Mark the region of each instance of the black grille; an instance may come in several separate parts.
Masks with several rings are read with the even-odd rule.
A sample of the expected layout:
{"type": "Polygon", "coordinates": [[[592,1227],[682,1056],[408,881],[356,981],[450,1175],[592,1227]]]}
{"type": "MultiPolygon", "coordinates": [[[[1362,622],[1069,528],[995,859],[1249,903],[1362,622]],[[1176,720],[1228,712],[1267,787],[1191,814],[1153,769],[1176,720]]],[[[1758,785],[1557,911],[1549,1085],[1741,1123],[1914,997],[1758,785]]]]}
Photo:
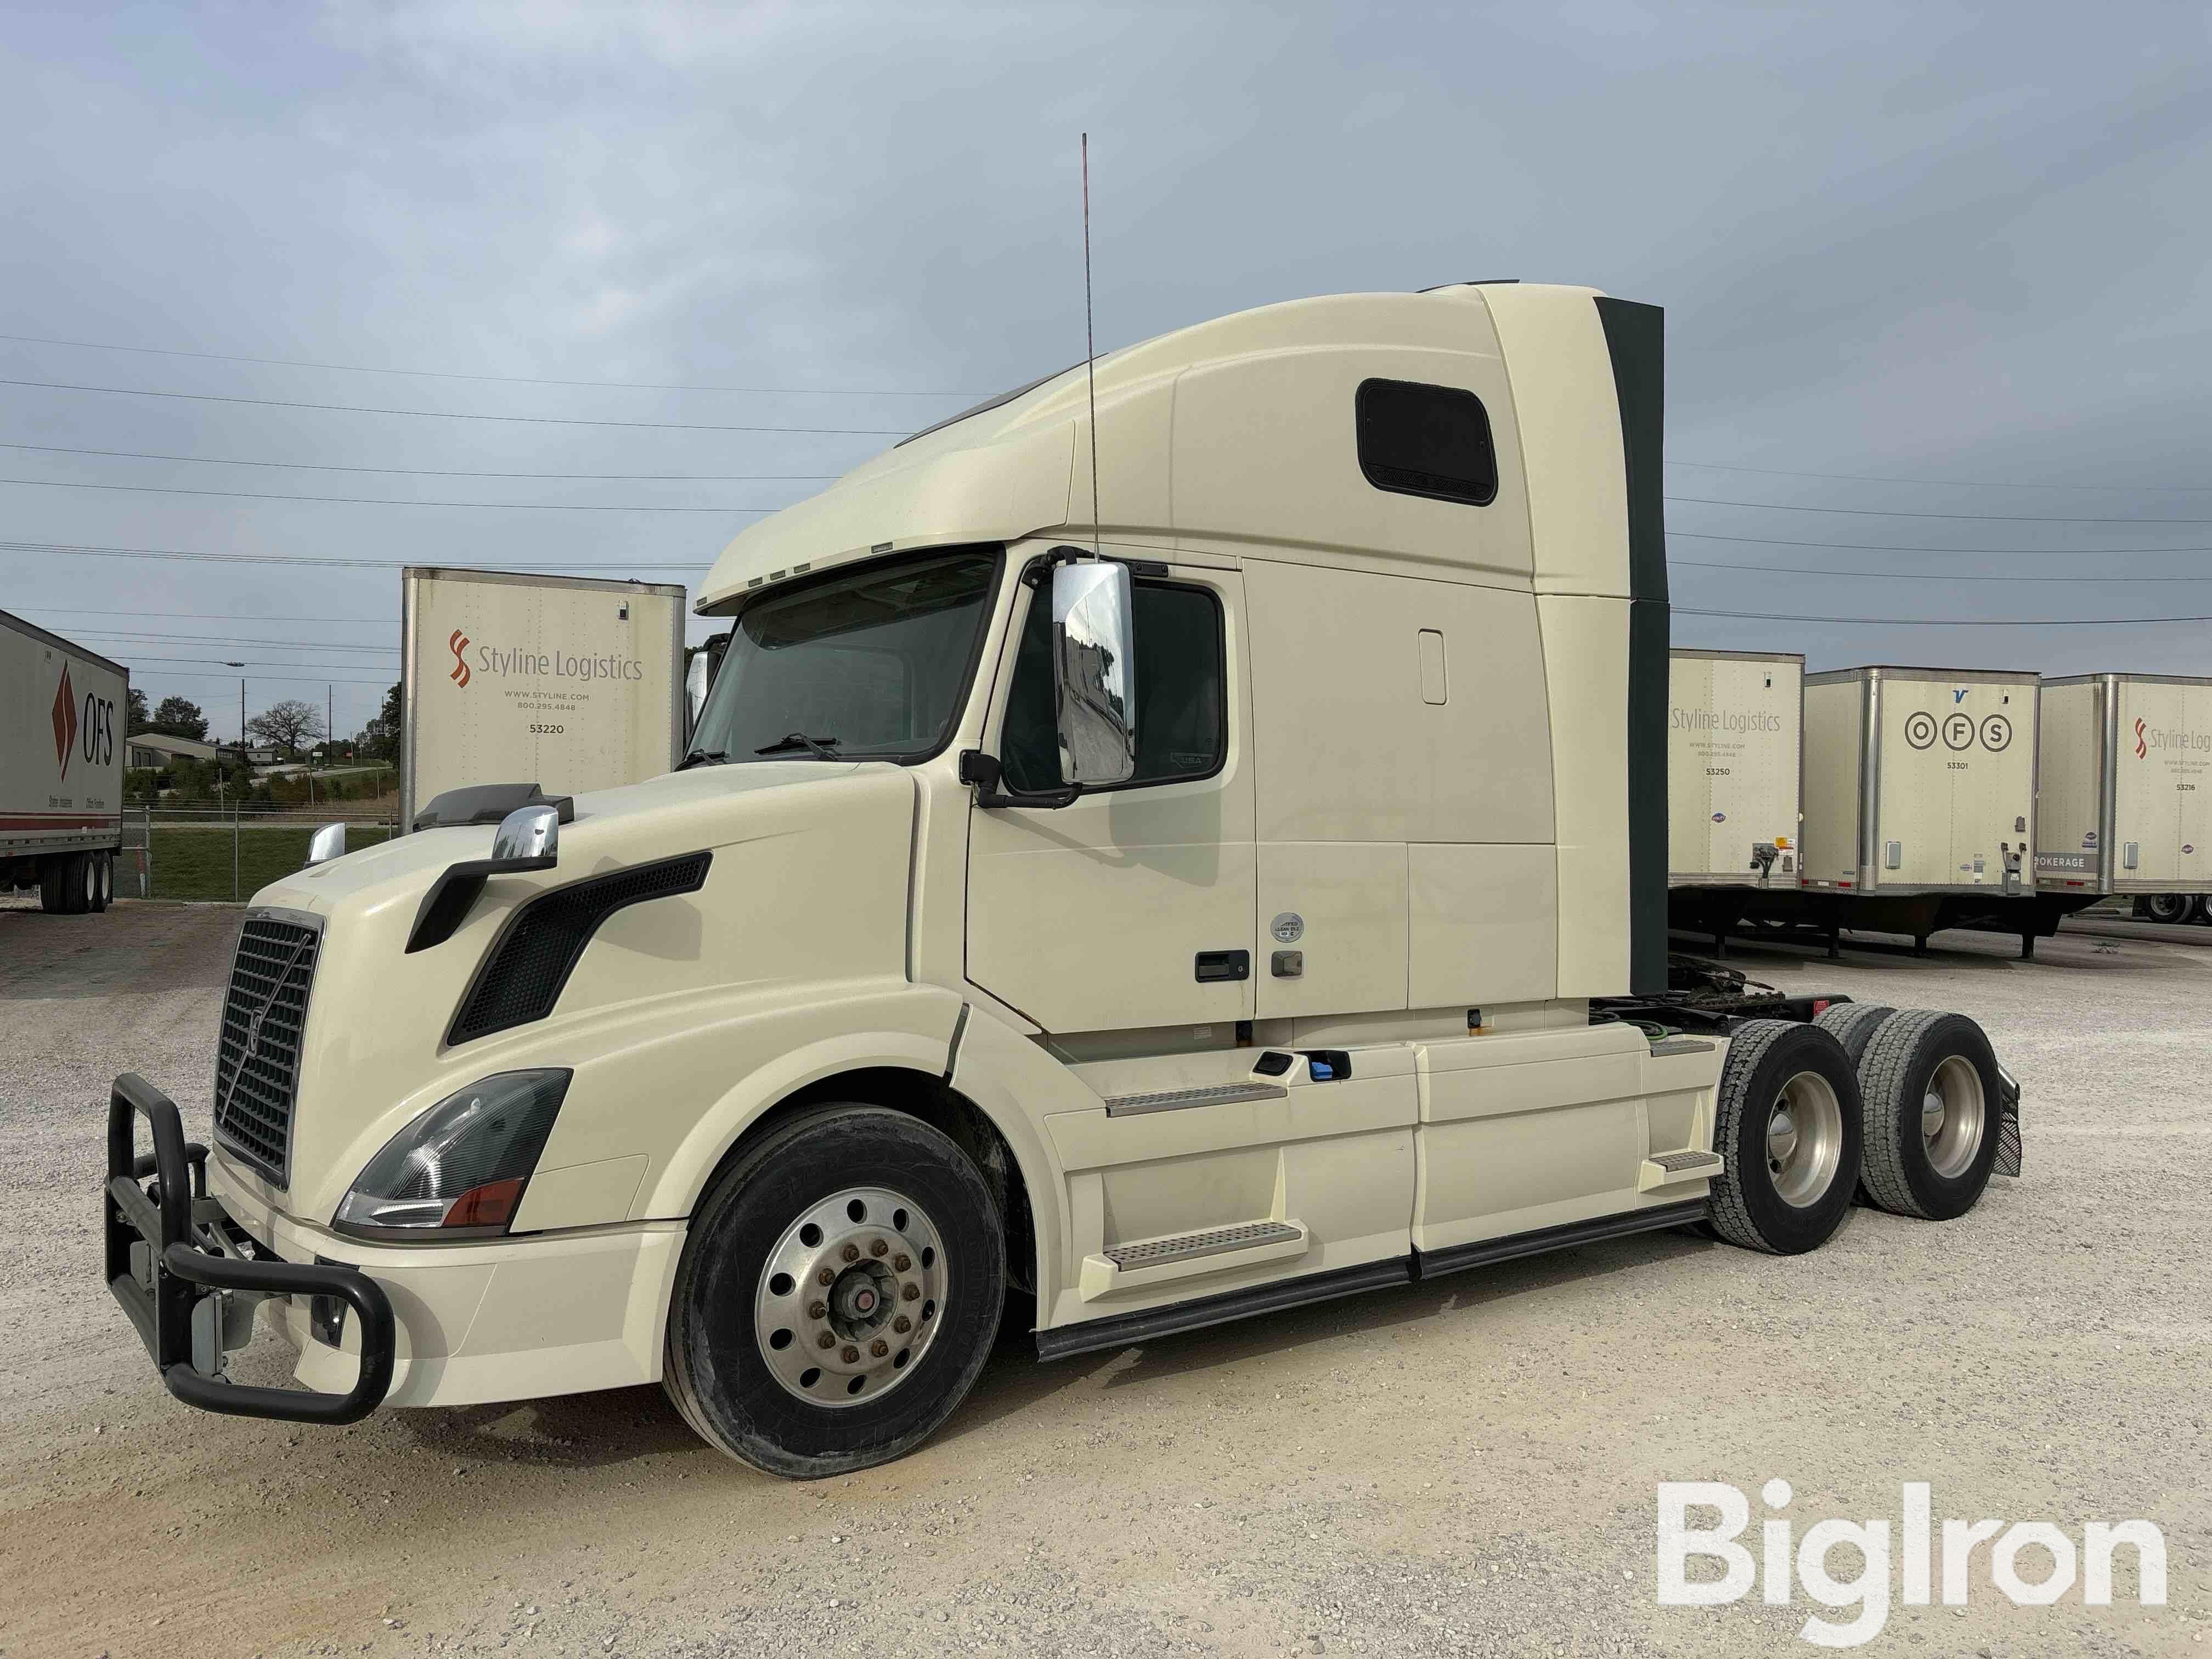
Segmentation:
{"type": "Polygon", "coordinates": [[[241,929],[219,1034],[215,1093],[215,1126],[218,1139],[276,1181],[285,1182],[303,1029],[319,942],[319,929],[262,915],[249,915],[241,929]]]}
{"type": "Polygon", "coordinates": [[[458,1044],[550,1015],[578,958],[601,923],[616,910],[633,904],[699,890],[704,881],[712,855],[704,851],[570,884],[544,893],[520,906],[508,920],[464,997],[448,1034],[448,1044],[458,1044]]]}

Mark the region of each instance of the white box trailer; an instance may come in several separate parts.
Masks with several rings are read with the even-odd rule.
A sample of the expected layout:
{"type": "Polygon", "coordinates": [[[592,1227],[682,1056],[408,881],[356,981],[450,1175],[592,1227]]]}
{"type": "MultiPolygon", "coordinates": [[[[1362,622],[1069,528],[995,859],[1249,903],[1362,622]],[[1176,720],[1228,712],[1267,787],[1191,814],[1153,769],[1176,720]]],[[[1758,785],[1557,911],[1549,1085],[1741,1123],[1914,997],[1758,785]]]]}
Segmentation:
{"type": "Polygon", "coordinates": [[[2040,777],[2034,858],[2037,882],[2044,888],[2142,896],[2158,919],[2179,921],[2202,911],[2205,895],[2212,892],[2212,678],[2106,672],[2044,681],[2038,750],[2040,777]]]}
{"type": "Polygon", "coordinates": [[[1750,886],[1789,888],[1796,886],[1802,749],[1802,654],[1676,648],[1671,652],[1668,721],[1669,884],[1673,887],[1750,886]]]}
{"type": "Polygon", "coordinates": [[[549,798],[641,782],[671,770],[680,759],[686,726],[682,665],[685,589],[673,585],[460,568],[411,567],[403,570],[402,824],[414,827],[422,807],[449,791],[525,778],[537,781],[549,798]]]}
{"type": "Polygon", "coordinates": [[[128,699],[128,669],[3,611],[0,611],[0,890],[37,886],[48,913],[104,911],[112,897],[114,860],[121,844],[125,719],[128,699]]]}
{"type": "Polygon", "coordinates": [[[2027,858],[2035,811],[2038,677],[2030,672],[1869,665],[1808,675],[1804,690],[1806,769],[1802,882],[1807,888],[1859,895],[1936,893],[2017,896],[2033,890],[2027,858]]]}

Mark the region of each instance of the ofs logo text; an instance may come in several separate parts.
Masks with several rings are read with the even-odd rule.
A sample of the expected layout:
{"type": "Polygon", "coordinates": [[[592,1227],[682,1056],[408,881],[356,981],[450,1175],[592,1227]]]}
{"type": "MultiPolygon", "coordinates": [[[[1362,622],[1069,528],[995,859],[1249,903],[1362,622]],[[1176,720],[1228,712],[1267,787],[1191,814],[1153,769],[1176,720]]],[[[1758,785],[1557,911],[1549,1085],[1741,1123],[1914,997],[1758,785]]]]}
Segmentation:
{"type": "MultiPolygon", "coordinates": [[[[1798,1589],[1822,1608],[1856,1610],[1847,1620],[1808,1615],[1797,1632],[1808,1643],[1827,1649],[1859,1647],[1882,1632],[1892,1607],[1892,1527],[1889,1519],[1817,1519],[1793,1540],[1796,1523],[1784,1513],[1795,1497],[1788,1481],[1767,1480],[1759,1495],[1772,1515],[1760,1524],[1759,1557],[1740,1538],[1749,1526],[1749,1502],[1739,1487],[1722,1482],[1662,1482],[1657,1488],[1657,1601],[1667,1607],[1720,1607],[1745,1600],[1757,1583],[1765,1606],[1790,1607],[1798,1589]],[[1690,1578],[1687,1564],[1694,1558],[1721,1564],[1720,1576],[1690,1578]],[[1857,1571],[1844,1578],[1834,1571],[1838,1551],[1857,1571]],[[1692,1510],[1716,1515],[1712,1526],[1691,1524],[1692,1510]]],[[[1963,1607],[1975,1589],[1977,1553],[1982,1554],[1985,1583],[2016,1606],[2050,1606],[2081,1583],[2084,1604],[2095,1608],[2112,1604],[2115,1553],[2129,1551],[2139,1606],[2166,1605],[2166,1559],[2160,1528],[2146,1520],[2085,1523],[2079,1542],[2051,1521],[1933,1520],[1930,1485],[1913,1481],[1902,1486],[1896,1557],[1903,1605],[1963,1607]]]]}
{"type": "Polygon", "coordinates": [[[2212,753],[2212,732],[2193,731],[2184,728],[2150,728],[2142,718],[2134,720],[2134,751],[2137,758],[2146,758],[2150,751],[2212,753]]]}
{"type": "Polygon", "coordinates": [[[1773,732],[1783,728],[1779,715],[1757,710],[1717,710],[1675,706],[1669,708],[1670,729],[1699,732],[1773,732]]]}
{"type": "Polygon", "coordinates": [[[66,780],[72,758],[80,757],[91,766],[106,766],[113,755],[115,702],[88,691],[79,700],[76,695],[68,664],[64,661],[51,713],[59,779],[66,780]]]}

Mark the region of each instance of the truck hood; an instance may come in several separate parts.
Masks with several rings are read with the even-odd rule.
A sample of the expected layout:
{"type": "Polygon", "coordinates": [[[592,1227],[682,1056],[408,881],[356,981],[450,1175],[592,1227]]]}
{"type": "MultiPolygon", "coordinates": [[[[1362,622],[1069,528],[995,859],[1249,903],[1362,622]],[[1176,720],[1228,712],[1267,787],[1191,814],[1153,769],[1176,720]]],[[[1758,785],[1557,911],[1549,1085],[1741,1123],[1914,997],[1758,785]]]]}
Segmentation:
{"type": "MultiPolygon", "coordinates": [[[[702,817],[726,823],[732,805],[761,792],[816,787],[863,769],[897,771],[886,763],[842,763],[808,760],[699,767],[624,787],[574,796],[574,820],[560,827],[560,867],[545,874],[565,881],[608,867],[647,860],[635,853],[640,835],[653,839],[657,819],[675,835],[705,827],[702,817]]],[[[255,895],[252,903],[328,915],[339,905],[362,895],[420,897],[439,874],[454,862],[489,857],[495,826],[468,825],[398,836],[282,878],[255,895]]],[[[711,843],[693,841],[678,851],[711,843]]]]}
{"type": "MultiPolygon", "coordinates": [[[[493,877],[450,938],[410,954],[405,947],[424,896],[450,864],[489,856],[494,828],[467,826],[411,834],[296,873],[258,892],[252,905],[320,924],[301,1046],[287,1164],[280,1181],[220,1149],[228,1181],[303,1222],[326,1225],[354,1176],[390,1136],[435,1102],[498,1071],[561,1066],[576,1072],[563,1119],[593,1110],[592,1092],[628,1095],[609,1030],[748,988],[831,977],[902,980],[915,783],[905,769],[884,762],[797,761],[704,767],[575,799],[574,820],[562,826],[555,869],[493,877]],[[599,875],[703,853],[710,854],[703,884],[614,910],[577,948],[549,1015],[453,1042],[454,1017],[514,910],[538,894],[599,875]]],[[[546,972],[543,952],[514,972],[546,972]]]]}

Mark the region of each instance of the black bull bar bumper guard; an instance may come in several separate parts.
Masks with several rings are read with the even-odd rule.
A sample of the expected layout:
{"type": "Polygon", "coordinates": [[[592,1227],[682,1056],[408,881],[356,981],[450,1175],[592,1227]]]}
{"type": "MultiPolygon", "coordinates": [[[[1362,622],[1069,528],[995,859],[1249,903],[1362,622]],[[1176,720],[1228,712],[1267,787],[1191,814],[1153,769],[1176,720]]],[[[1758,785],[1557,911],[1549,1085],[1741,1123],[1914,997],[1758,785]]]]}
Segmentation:
{"type": "Polygon", "coordinates": [[[215,1413],[331,1425],[355,1423],[380,1404],[391,1385],[396,1348],[392,1307],[382,1288],[356,1269],[332,1264],[303,1265],[278,1261],[238,1230],[205,1191],[205,1147],[185,1141],[178,1108],[165,1094],[134,1073],[115,1079],[109,1106],[107,1172],[104,1196],[105,1273],[109,1289],[134,1324],[172,1395],[190,1405],[215,1413]],[[234,1384],[223,1372],[223,1351],[242,1345],[255,1305],[264,1297],[298,1295],[338,1298],[353,1310],[360,1336],[360,1375],[354,1387],[343,1395],[234,1384]],[[149,1122],[154,1147],[149,1155],[137,1152],[137,1119],[149,1122]]]}

